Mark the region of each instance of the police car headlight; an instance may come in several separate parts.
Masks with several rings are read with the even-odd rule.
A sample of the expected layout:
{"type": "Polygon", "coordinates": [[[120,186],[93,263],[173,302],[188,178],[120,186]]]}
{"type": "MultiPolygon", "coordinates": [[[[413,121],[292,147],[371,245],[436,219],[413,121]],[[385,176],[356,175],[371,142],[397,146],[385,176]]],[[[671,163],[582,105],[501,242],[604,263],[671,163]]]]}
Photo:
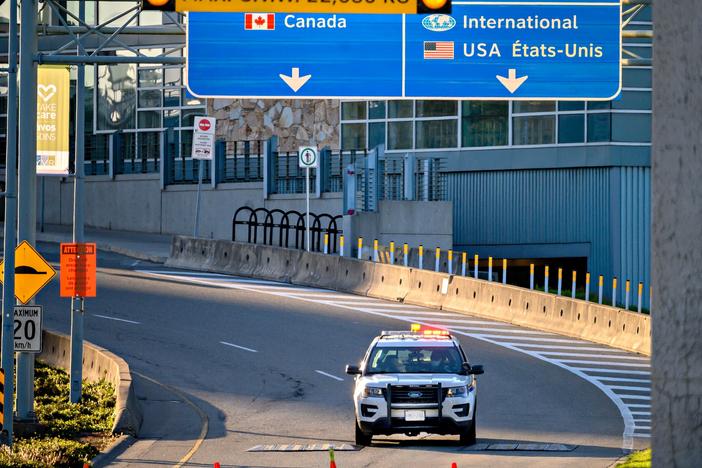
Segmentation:
{"type": "Polygon", "coordinates": [[[363,391],[363,397],[383,397],[383,390],[382,388],[374,387],[365,387],[363,391]]]}
{"type": "Polygon", "coordinates": [[[450,398],[459,397],[464,397],[466,396],[468,391],[466,386],[461,386],[457,387],[451,387],[447,388],[446,396],[450,398]]]}

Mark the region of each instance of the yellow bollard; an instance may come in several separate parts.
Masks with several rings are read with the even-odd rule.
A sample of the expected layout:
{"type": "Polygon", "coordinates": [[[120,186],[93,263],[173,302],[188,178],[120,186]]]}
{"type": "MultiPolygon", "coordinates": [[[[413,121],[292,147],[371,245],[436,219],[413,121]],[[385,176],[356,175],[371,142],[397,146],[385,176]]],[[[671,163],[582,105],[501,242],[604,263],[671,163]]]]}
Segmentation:
{"type": "Polygon", "coordinates": [[[492,281],[493,260],[493,259],[491,256],[488,259],[488,281],[492,281]]]}
{"type": "Polygon", "coordinates": [[[324,254],[328,254],[329,236],[328,232],[327,234],[326,232],[324,235],[324,254]]]}
{"type": "Polygon", "coordinates": [[[508,259],[504,258],[502,264],[502,273],[503,271],[502,282],[504,284],[506,284],[507,274],[507,260],[508,259]]]}
{"type": "Polygon", "coordinates": [[[378,257],[378,240],[376,239],[374,239],[373,248],[373,260],[374,262],[378,262],[379,258],[378,257]]]}
{"type": "Polygon", "coordinates": [[[403,248],[403,258],[404,266],[407,267],[408,265],[408,254],[409,248],[407,243],[404,243],[403,248]]]}
{"type": "Polygon", "coordinates": [[[344,257],[344,237],[342,234],[340,237],[339,243],[340,241],[340,248],[339,252],[340,256],[344,257]]]}
{"type": "Polygon", "coordinates": [[[390,264],[394,264],[395,250],[395,245],[394,241],[390,241],[389,245],[390,253],[390,264]]]}
{"type": "Polygon", "coordinates": [[[362,259],[363,242],[363,238],[361,237],[359,237],[357,242],[358,250],[357,258],[360,260],[362,259]]]}
{"type": "Polygon", "coordinates": [[[440,261],[441,249],[438,247],[436,247],[435,252],[435,272],[439,272],[440,270],[440,261]]]}

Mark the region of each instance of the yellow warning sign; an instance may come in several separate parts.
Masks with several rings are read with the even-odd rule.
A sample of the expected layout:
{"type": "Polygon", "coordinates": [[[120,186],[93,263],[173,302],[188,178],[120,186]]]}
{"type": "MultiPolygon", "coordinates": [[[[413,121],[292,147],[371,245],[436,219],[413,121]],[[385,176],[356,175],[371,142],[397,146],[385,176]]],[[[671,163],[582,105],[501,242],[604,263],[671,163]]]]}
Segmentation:
{"type": "MultiPolygon", "coordinates": [[[[21,303],[25,304],[31,300],[43,287],[47,285],[56,274],[56,272],[50,264],[26,241],[22,241],[17,247],[15,253],[15,296],[21,303]]],[[[0,262],[0,282],[4,283],[4,260],[0,262]]]]}

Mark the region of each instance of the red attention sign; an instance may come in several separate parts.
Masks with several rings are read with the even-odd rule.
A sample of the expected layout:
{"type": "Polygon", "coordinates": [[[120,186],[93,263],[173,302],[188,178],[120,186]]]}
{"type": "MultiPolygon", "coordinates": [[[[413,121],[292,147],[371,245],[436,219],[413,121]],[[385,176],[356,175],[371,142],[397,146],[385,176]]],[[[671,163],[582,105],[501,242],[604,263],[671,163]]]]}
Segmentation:
{"type": "Polygon", "coordinates": [[[61,243],[60,270],[60,297],[96,297],[96,243],[61,243]]]}

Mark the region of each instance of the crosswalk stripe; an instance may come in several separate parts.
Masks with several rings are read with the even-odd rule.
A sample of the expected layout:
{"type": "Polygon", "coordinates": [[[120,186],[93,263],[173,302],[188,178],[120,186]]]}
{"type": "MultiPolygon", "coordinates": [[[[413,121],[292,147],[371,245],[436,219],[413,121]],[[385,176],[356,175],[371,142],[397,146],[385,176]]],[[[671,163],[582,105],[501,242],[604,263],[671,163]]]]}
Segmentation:
{"type": "Polygon", "coordinates": [[[634,383],[651,384],[651,379],[641,379],[627,378],[613,377],[601,376],[599,377],[594,377],[598,380],[601,381],[624,382],[634,383]]]}
{"type": "Polygon", "coordinates": [[[650,364],[645,364],[627,363],[607,361],[606,362],[600,361],[585,360],[565,359],[559,359],[557,360],[564,363],[579,364],[604,364],[613,366],[636,367],[650,367],[650,364]]]}
{"type": "Polygon", "coordinates": [[[545,355],[571,356],[574,357],[593,357],[607,359],[612,359],[635,360],[646,361],[649,359],[645,358],[636,356],[628,356],[597,354],[573,353],[568,352],[548,351],[539,351],[540,354],[545,355]]]}
{"type": "Polygon", "coordinates": [[[624,399],[635,400],[651,400],[651,396],[639,395],[619,394],[617,394],[621,399],[626,400],[624,399]]]}
{"type": "Polygon", "coordinates": [[[625,354],[626,351],[614,349],[600,347],[584,346],[575,346],[553,345],[534,344],[528,343],[506,343],[504,344],[522,347],[532,348],[553,349],[573,350],[590,351],[614,352],[619,353],[625,354]]]}
{"type": "Polygon", "coordinates": [[[630,390],[635,391],[650,392],[651,390],[650,386],[647,387],[629,386],[609,385],[609,388],[613,390],[630,390]]]}
{"type": "MultiPolygon", "coordinates": [[[[623,369],[617,369],[595,368],[578,368],[578,370],[588,373],[592,372],[595,373],[605,373],[622,374],[641,375],[650,376],[650,371],[638,371],[623,369]]],[[[599,378],[601,376],[591,376],[595,378],[599,378]]],[[[600,364],[607,364],[605,363],[597,363],[600,364]]]]}

